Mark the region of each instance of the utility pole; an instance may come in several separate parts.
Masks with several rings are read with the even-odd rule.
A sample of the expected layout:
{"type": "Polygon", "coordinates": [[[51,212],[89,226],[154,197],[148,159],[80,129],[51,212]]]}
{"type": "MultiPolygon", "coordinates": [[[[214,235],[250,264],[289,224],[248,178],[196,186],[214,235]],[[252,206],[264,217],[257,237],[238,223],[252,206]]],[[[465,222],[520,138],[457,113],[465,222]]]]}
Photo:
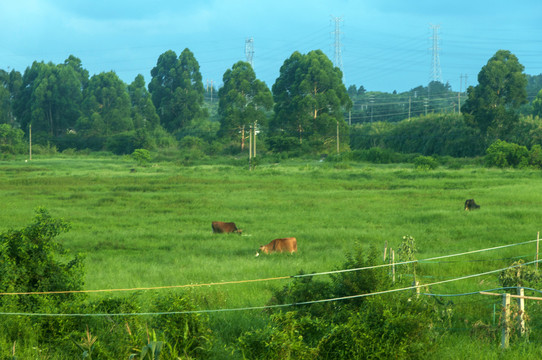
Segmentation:
{"type": "Polygon", "coordinates": [[[206,82],[207,92],[210,92],[210,101],[213,102],[213,80],[207,80],[206,82]]]}
{"type": "Polygon", "coordinates": [[[252,37],[245,39],[245,52],[246,62],[247,62],[252,66],[250,67],[254,68],[253,60],[254,50],[254,41],[253,37],[252,37]]]}

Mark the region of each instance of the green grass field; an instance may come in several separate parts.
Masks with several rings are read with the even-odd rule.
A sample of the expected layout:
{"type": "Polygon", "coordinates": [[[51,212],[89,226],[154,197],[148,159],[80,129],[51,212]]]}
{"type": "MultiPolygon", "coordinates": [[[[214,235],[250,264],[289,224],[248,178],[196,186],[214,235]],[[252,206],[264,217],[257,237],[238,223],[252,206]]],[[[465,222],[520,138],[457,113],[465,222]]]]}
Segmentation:
{"type": "MultiPolygon", "coordinates": [[[[349,164],[335,167],[325,162],[299,160],[258,166],[253,172],[239,166],[221,165],[180,166],[171,162],[162,162],[141,168],[128,158],[57,157],[53,158],[37,158],[31,162],[0,162],[0,233],[30,224],[36,207],[45,207],[53,217],[62,218],[72,224],[71,230],[60,237],[67,250],[86,255],[86,289],[117,289],[215,283],[287,276],[299,273],[323,272],[338,269],[344,261],[346,254],[358,246],[384,248],[385,243],[396,249],[404,235],[414,236],[419,251],[416,257],[420,259],[533,240],[542,228],[542,172],[533,170],[502,170],[473,167],[419,171],[408,165],[349,164]],[[293,255],[254,256],[259,246],[279,237],[295,236],[298,241],[298,253],[293,255]],[[212,220],[233,221],[243,230],[243,236],[211,234],[212,220]],[[482,209],[469,212],[463,210],[464,200],[473,197],[482,209]]],[[[458,258],[454,261],[422,264],[420,270],[422,283],[482,272],[509,266],[517,256],[531,262],[534,258],[535,244],[458,258]]],[[[199,301],[198,308],[213,309],[261,306],[266,304],[273,291],[285,285],[289,280],[274,280],[265,282],[199,287],[190,290],[199,301]]],[[[450,293],[482,290],[498,286],[497,274],[433,287],[434,293],[450,293]]],[[[233,318],[238,319],[238,327],[251,326],[251,312],[236,312],[230,315],[212,315],[223,325],[233,318]]],[[[475,316],[492,316],[479,308],[471,309],[475,316]]],[[[144,291],[151,297],[174,289],[144,291]]]]}

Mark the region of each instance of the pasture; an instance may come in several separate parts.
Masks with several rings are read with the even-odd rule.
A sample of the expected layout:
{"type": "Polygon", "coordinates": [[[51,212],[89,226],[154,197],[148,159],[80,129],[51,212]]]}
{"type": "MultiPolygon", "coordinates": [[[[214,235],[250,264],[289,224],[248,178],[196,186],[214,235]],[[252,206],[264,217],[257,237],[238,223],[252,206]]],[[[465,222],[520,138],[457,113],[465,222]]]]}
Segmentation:
{"type": "MultiPolygon", "coordinates": [[[[86,289],[125,289],[214,283],[279,277],[338,269],[344,261],[345,255],[359,246],[366,248],[372,245],[383,250],[385,242],[396,249],[405,234],[415,237],[419,259],[533,240],[542,228],[542,172],[533,170],[501,170],[467,166],[461,169],[416,170],[410,165],[348,164],[341,166],[311,160],[262,165],[250,172],[245,167],[229,165],[197,165],[185,167],[173,162],[158,162],[145,167],[136,166],[131,159],[119,157],[74,157],[37,158],[28,164],[22,161],[0,162],[0,232],[19,228],[31,222],[36,207],[45,207],[53,217],[62,218],[72,224],[71,230],[59,238],[72,253],[83,253],[86,257],[86,289]],[[281,237],[297,237],[298,253],[254,256],[259,246],[281,237]],[[212,234],[211,224],[213,220],[235,222],[244,234],[212,234]],[[482,209],[469,212],[462,210],[465,200],[473,197],[482,209]]],[[[274,291],[292,280],[273,280],[239,284],[194,287],[189,290],[198,302],[197,309],[219,309],[264,306],[274,291]]],[[[465,262],[420,264],[420,272],[432,278],[461,276],[505,267],[522,255],[526,261],[533,261],[535,244],[460,258],[465,262]]],[[[435,286],[431,291],[446,293],[483,290],[498,286],[498,275],[435,286]]],[[[212,316],[227,337],[235,335],[254,320],[252,311],[212,316]]],[[[188,290],[162,289],[143,291],[150,298],[160,292],[188,290]]],[[[129,292],[115,292],[116,297],[129,292]]],[[[113,294],[92,294],[96,297],[113,294]]]]}

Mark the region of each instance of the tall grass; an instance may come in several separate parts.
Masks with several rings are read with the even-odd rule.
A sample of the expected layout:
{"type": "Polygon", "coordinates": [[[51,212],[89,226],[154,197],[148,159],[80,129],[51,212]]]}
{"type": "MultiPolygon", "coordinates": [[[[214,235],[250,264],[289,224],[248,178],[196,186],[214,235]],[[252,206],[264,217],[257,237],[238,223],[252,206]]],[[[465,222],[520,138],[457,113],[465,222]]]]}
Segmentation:
{"type": "MultiPolygon", "coordinates": [[[[316,161],[262,165],[251,171],[239,166],[223,165],[180,166],[172,162],[160,162],[147,167],[138,167],[128,158],[116,157],[100,158],[84,157],[38,158],[30,162],[0,162],[0,195],[2,202],[0,213],[0,231],[22,227],[33,217],[33,208],[45,206],[54,217],[61,217],[73,224],[71,231],[61,237],[67,249],[86,254],[86,289],[119,289],[191,284],[202,284],[293,275],[299,272],[321,272],[336,269],[344,260],[346,254],[358,246],[383,248],[385,243],[396,249],[404,234],[414,236],[419,250],[418,259],[531,240],[542,227],[542,172],[529,170],[501,170],[470,167],[454,170],[440,168],[433,171],[420,171],[406,165],[381,165],[353,164],[341,169],[316,161]],[[298,254],[254,257],[259,246],[277,237],[295,236],[298,240],[298,254]],[[244,230],[242,236],[211,234],[212,220],[233,221],[244,230]],[[462,209],[466,198],[475,198],[482,208],[468,213],[462,209]]],[[[190,290],[202,309],[262,306],[268,301],[273,291],[287,284],[290,279],[246,284],[196,287],[190,290]]],[[[535,250],[534,245],[454,259],[458,261],[420,264],[422,283],[506,267],[513,257],[524,256],[532,260],[535,250]]],[[[497,275],[432,287],[433,292],[473,291],[497,286],[497,275]]],[[[215,315],[226,338],[232,338],[253,318],[251,312],[215,315]]],[[[151,298],[159,291],[144,291],[151,298]]]]}

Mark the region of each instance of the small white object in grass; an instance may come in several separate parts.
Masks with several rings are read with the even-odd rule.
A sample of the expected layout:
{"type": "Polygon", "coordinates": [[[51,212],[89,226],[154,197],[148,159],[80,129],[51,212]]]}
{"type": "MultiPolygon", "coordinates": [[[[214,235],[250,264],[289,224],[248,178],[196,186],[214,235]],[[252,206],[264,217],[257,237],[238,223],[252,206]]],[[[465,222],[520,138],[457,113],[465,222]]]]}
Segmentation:
{"type": "Polygon", "coordinates": [[[258,257],[259,255],[258,251],[255,256],[258,257]]]}

